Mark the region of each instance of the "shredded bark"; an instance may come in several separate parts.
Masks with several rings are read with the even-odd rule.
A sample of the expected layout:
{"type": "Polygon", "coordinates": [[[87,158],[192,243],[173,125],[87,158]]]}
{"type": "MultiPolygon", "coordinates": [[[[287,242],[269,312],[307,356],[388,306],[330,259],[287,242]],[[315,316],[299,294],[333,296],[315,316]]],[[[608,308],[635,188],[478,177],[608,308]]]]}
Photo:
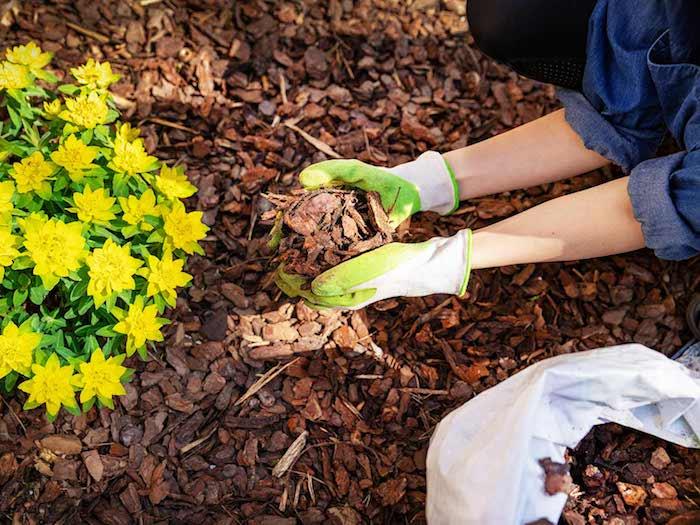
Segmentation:
{"type": "Polygon", "coordinates": [[[276,222],[272,235],[281,235],[277,258],[284,266],[286,272],[313,278],[326,270],[344,261],[392,241],[394,233],[377,193],[353,190],[325,189],[313,191],[296,191],[289,195],[271,194],[264,195],[275,208],[263,214],[263,219],[275,218],[276,222]]]}

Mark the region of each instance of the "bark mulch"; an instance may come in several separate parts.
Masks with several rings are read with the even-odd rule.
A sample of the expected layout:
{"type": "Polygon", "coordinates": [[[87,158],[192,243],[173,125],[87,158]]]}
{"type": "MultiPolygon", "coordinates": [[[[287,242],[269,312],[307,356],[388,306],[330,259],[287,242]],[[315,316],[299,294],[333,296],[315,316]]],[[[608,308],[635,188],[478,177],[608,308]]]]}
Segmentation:
{"type": "MultiPolygon", "coordinates": [[[[393,298],[356,313],[319,313],[282,297],[272,283],[266,224],[261,224],[271,205],[260,193],[290,194],[300,169],[312,162],[343,156],[386,166],[409,160],[428,148],[453,149],[483,139],[557,108],[554,88],[521,78],[472,47],[461,0],[353,1],[78,0],[51,2],[6,0],[0,3],[0,38],[3,47],[32,39],[55,53],[54,64],[64,70],[91,57],[110,60],[123,77],[114,90],[126,117],[145,132],[148,149],[164,159],[183,162],[200,193],[189,202],[213,229],[203,244],[207,255],[190,260],[195,285],[180,298],[165,342],[147,363],[130,361],[139,370],[114,412],[95,410],[47,424],[40,412],[21,413],[21,397],[5,399],[0,407],[0,520],[18,523],[242,523],[259,525],[424,523],[426,451],[433,428],[447,412],[526,366],[547,357],[634,340],[671,355],[687,336],[682,313],[690,293],[700,285],[699,261],[663,262],[648,251],[568,264],[527,265],[475,272],[467,297],[393,298]]],[[[565,523],[663,523],[671,517],[698,511],[698,454],[616,426],[597,428],[571,456],[572,495],[565,523]]],[[[616,177],[617,172],[602,170],[575,179],[469,201],[453,217],[420,216],[400,235],[409,242],[479,227],[552,198],[616,177]]]]}

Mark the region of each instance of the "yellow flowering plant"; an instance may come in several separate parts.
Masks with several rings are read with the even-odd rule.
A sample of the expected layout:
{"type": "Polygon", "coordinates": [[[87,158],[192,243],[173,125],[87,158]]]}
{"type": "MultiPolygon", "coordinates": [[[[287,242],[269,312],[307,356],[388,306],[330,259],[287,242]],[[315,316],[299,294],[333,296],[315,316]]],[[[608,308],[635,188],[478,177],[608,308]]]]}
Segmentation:
{"type": "Polygon", "coordinates": [[[52,57],[33,42],[0,52],[0,384],[7,393],[17,388],[27,394],[26,409],[43,406],[52,420],[62,408],[75,415],[95,405],[113,408],[113,397],[125,394],[124,385],[134,371],[122,365],[125,358],[136,353],[146,360],[148,345],[164,340],[161,330],[169,322],[163,316],[167,308],[175,306],[178,291],[192,280],[185,267],[188,254],[203,253],[199,243],[208,233],[200,212],[187,212],[182,200],[197,192],[181,166],[167,166],[148,153],[138,130],[121,121],[108,87],[119,79],[109,63],[90,59],[83,65],[69,70],[74,82],[57,86],[57,77],[46,69],[52,57]]]}

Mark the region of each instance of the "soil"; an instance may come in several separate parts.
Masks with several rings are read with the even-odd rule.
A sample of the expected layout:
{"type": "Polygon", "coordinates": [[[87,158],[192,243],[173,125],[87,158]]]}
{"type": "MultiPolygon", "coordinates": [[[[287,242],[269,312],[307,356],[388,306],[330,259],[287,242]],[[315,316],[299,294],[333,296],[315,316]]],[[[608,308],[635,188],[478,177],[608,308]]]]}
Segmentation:
{"type": "Polygon", "coordinates": [[[276,218],[272,236],[281,235],[277,259],[284,267],[286,272],[313,278],[326,270],[362,253],[379,247],[391,241],[394,233],[378,195],[373,192],[338,190],[320,190],[309,192],[301,190],[291,195],[268,194],[264,196],[276,207],[262,216],[262,220],[276,218]]]}
{"type": "MultiPolygon", "coordinates": [[[[473,46],[464,17],[464,2],[455,0],[373,1],[154,0],[47,2],[14,0],[0,4],[0,40],[3,47],[32,39],[55,54],[54,65],[64,71],[90,58],[110,60],[122,77],[114,90],[125,117],[143,130],[149,153],[184,164],[199,193],[188,201],[212,228],[203,245],[206,254],[189,260],[195,284],[180,297],[163,345],[153,350],[151,362],[129,361],[138,371],[114,411],[94,409],[79,417],[62,416],[49,425],[40,411],[21,412],[22,395],[1,400],[0,411],[0,521],[20,523],[234,523],[260,525],[425,523],[425,455],[433,428],[451,410],[532,363],[551,356],[633,341],[672,355],[690,335],[683,320],[686,303],[700,285],[700,261],[664,262],[647,250],[587,261],[507,267],[474,272],[466,297],[392,298],[355,313],[319,313],[284,298],[273,284],[268,225],[261,220],[270,205],[261,193],[289,194],[297,186],[297,173],[310,163],[340,156],[386,166],[410,160],[429,148],[444,151],[474,143],[557,109],[555,88],[525,79],[484,56],[473,46]]],[[[575,491],[568,523],[662,523],[671,515],[698,511],[698,453],[635,433],[603,427],[581,444],[570,469],[575,491]],[[652,470],[653,482],[642,470],[659,447],[669,455],[652,470]]],[[[486,225],[545,201],[621,176],[612,168],[557,183],[471,200],[450,217],[419,213],[403,233],[408,243],[486,225]]]]}

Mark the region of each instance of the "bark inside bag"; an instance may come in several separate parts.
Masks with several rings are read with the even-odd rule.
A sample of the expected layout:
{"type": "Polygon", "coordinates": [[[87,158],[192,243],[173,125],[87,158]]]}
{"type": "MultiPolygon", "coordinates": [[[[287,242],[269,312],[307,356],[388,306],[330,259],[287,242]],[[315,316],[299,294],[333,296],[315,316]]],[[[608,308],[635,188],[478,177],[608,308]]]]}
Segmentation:
{"type": "Polygon", "coordinates": [[[276,218],[272,233],[273,243],[279,242],[277,260],[283,264],[286,272],[312,278],[340,263],[362,253],[379,247],[394,240],[394,233],[377,193],[354,190],[324,189],[313,191],[296,191],[289,195],[267,194],[267,198],[275,209],[268,212],[263,218],[276,218]]]}

